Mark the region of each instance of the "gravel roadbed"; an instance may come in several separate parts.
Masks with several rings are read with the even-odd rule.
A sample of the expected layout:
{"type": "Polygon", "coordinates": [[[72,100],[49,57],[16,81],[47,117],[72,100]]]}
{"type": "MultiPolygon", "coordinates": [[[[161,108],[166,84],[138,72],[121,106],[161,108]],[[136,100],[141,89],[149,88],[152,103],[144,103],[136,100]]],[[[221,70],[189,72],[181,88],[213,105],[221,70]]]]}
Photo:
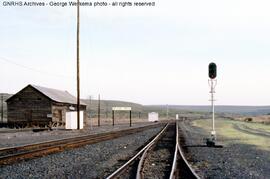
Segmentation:
{"type": "MultiPolygon", "coordinates": [[[[185,143],[188,147],[185,147],[186,156],[188,160],[192,165],[195,170],[201,178],[256,178],[265,179],[270,178],[270,152],[265,150],[261,150],[252,145],[242,144],[238,143],[237,136],[235,140],[230,140],[226,138],[219,136],[217,145],[221,144],[224,148],[212,148],[206,147],[203,138],[209,137],[209,132],[199,128],[191,126],[189,122],[185,121],[180,123],[179,125],[184,134],[185,138],[185,143]]],[[[270,137],[269,140],[270,143],[270,137]]]]}
{"type": "Polygon", "coordinates": [[[125,161],[135,154],[138,149],[148,141],[162,129],[162,127],[158,127],[134,134],[107,141],[102,142],[67,151],[60,153],[49,155],[42,158],[32,159],[32,160],[20,162],[12,165],[6,166],[0,168],[0,178],[49,178],[55,178],[59,179],[64,178],[103,178],[111,173],[115,170],[125,161]]]}
{"type": "Polygon", "coordinates": [[[169,178],[174,156],[175,140],[176,135],[175,134],[175,125],[170,125],[166,131],[165,132],[165,133],[159,140],[148,152],[145,159],[143,167],[144,178],[169,178]]]}
{"type": "MultiPolygon", "coordinates": [[[[87,128],[79,131],[77,130],[65,130],[63,129],[50,131],[36,132],[29,131],[25,132],[9,133],[0,133],[0,148],[17,146],[35,143],[47,141],[52,140],[74,137],[82,135],[95,134],[105,132],[121,130],[130,128],[128,124],[119,124],[114,126],[110,125],[106,125],[98,127],[99,126],[95,126],[91,129],[87,128]]],[[[154,123],[134,123],[132,127],[132,128],[137,127],[139,127],[147,125],[151,125],[154,123]]]]}

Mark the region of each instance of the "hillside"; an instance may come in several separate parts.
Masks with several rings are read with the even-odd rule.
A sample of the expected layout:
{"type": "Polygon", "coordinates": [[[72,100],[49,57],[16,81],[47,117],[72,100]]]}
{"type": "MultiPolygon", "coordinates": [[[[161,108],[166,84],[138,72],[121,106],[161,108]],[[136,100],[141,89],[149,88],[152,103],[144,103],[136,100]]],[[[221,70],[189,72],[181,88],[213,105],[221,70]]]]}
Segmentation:
{"type": "MultiPolygon", "coordinates": [[[[219,106],[215,106],[215,111],[218,113],[224,113],[244,115],[262,115],[269,114],[270,112],[270,106],[237,106],[217,105],[219,106]]],[[[209,106],[202,106],[196,105],[192,106],[184,105],[169,105],[169,109],[173,111],[181,111],[202,112],[206,113],[211,111],[211,107],[209,106]]],[[[144,107],[150,109],[157,109],[162,110],[166,109],[166,105],[148,105],[144,107]]]]}
{"type": "MultiPolygon", "coordinates": [[[[100,104],[101,108],[100,113],[101,111],[101,118],[112,118],[112,107],[132,107],[132,116],[134,117],[147,118],[148,112],[158,112],[161,118],[167,118],[167,105],[143,105],[135,103],[122,101],[112,100],[101,100],[100,104]]],[[[215,110],[220,116],[231,117],[251,116],[255,116],[264,115],[270,114],[270,106],[232,106],[218,105],[220,106],[215,106],[215,110]]],[[[206,118],[210,116],[211,107],[204,105],[169,105],[168,108],[169,114],[169,118],[175,118],[175,115],[178,114],[181,116],[188,116],[202,118],[206,118]]],[[[91,113],[91,117],[97,118],[98,108],[98,100],[91,100],[91,105],[89,100],[85,99],[81,99],[87,104],[87,116],[91,113]]],[[[115,114],[118,117],[127,117],[129,114],[125,111],[120,111],[115,114]]],[[[0,92],[0,96],[3,94],[4,96],[4,101],[12,94],[1,93],[0,92]]],[[[4,118],[6,118],[6,103],[4,102],[4,118]]],[[[0,112],[1,114],[1,109],[0,112]]]]}
{"type": "MultiPolygon", "coordinates": [[[[7,106],[5,100],[9,98],[9,97],[13,95],[5,93],[0,93],[0,116],[3,114],[1,114],[2,112],[1,108],[2,110],[2,105],[1,98],[3,95],[3,109],[4,117],[4,121],[6,121],[7,115],[7,106]]],[[[0,123],[1,121],[2,123],[1,119],[0,117],[0,123]]]]}
{"type": "MultiPolygon", "coordinates": [[[[143,105],[135,103],[129,102],[120,101],[110,100],[101,100],[100,103],[100,109],[101,117],[104,118],[111,118],[112,114],[112,107],[131,107],[133,116],[137,115],[138,117],[139,113],[143,114],[143,105]]],[[[90,105],[90,100],[84,100],[86,99],[82,100],[87,104],[87,113],[89,114],[91,110],[91,116],[93,117],[97,117],[98,105],[98,100],[91,100],[91,104],[90,105]]],[[[125,116],[129,115],[128,113],[123,111],[122,112],[118,111],[116,115],[120,114],[125,116]]]]}
{"type": "MultiPolygon", "coordinates": [[[[112,114],[112,107],[131,107],[132,109],[132,113],[133,117],[138,117],[140,113],[140,115],[146,117],[143,111],[143,106],[140,104],[138,104],[130,102],[119,101],[113,100],[101,100],[100,103],[100,107],[101,118],[111,118],[112,114]]],[[[89,100],[82,99],[83,102],[87,104],[87,111],[86,111],[89,116],[90,113],[90,109],[91,111],[91,116],[95,118],[97,117],[98,109],[98,100],[91,100],[91,105],[89,100]]],[[[6,121],[7,113],[7,107],[5,101],[7,99],[11,96],[12,96],[12,94],[2,93],[0,93],[0,98],[3,94],[4,108],[4,121],[6,121]]],[[[126,117],[130,114],[126,112],[117,112],[115,115],[118,117],[126,117]]],[[[3,104],[0,104],[0,115],[1,117],[1,105],[3,104]]],[[[1,122],[1,118],[0,117],[0,122],[1,122]]]]}
{"type": "MultiPolygon", "coordinates": [[[[208,118],[210,113],[207,111],[197,111],[190,108],[179,108],[174,106],[168,105],[168,118],[175,118],[176,114],[177,114],[180,116],[188,117],[193,118],[208,118]]],[[[144,107],[144,111],[145,113],[154,112],[158,112],[160,117],[163,118],[167,118],[167,105],[145,105],[144,107]]]]}

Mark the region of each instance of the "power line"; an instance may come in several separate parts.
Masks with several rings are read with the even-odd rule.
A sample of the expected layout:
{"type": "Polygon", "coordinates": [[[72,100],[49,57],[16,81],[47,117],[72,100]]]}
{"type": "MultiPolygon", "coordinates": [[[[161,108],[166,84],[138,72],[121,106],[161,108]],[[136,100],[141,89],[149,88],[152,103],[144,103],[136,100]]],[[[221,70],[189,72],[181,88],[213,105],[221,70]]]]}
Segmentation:
{"type": "Polygon", "coordinates": [[[45,71],[40,70],[30,67],[29,67],[25,65],[20,64],[5,58],[1,57],[0,58],[1,61],[5,61],[6,62],[20,67],[28,70],[34,71],[39,73],[48,75],[57,77],[66,78],[73,78],[75,77],[63,75],[50,73],[45,71]]]}

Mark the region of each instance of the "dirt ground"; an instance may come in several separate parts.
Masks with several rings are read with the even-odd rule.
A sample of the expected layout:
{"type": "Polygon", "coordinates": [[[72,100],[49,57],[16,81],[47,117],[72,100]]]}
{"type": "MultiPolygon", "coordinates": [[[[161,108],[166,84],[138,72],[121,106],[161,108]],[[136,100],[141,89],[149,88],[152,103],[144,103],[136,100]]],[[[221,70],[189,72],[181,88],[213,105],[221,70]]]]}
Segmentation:
{"type": "Polygon", "coordinates": [[[263,115],[261,116],[255,116],[239,117],[235,119],[237,120],[251,122],[256,122],[260,123],[269,124],[270,126],[270,115],[263,115]]]}
{"type": "MultiPolygon", "coordinates": [[[[87,118],[85,122],[86,127],[91,125],[91,122],[93,126],[97,126],[98,124],[98,118],[90,118],[92,119],[87,118]]],[[[115,118],[114,121],[115,124],[128,124],[130,121],[130,119],[128,118],[115,118]]],[[[112,121],[113,122],[111,118],[101,118],[100,120],[100,124],[103,125],[112,125],[112,121]]],[[[146,118],[132,118],[132,123],[141,123],[148,122],[148,119],[146,118]]],[[[166,120],[166,118],[159,118],[159,122],[160,121],[166,120]]]]}
{"type": "Polygon", "coordinates": [[[254,123],[231,120],[217,119],[216,124],[217,139],[216,144],[224,147],[221,148],[207,147],[204,139],[210,137],[211,126],[211,120],[207,119],[201,119],[203,120],[186,121],[180,125],[180,126],[186,137],[186,149],[188,157],[194,168],[201,178],[221,178],[219,179],[228,178],[269,178],[270,174],[269,161],[270,163],[270,125],[267,125],[259,123],[254,123]]]}

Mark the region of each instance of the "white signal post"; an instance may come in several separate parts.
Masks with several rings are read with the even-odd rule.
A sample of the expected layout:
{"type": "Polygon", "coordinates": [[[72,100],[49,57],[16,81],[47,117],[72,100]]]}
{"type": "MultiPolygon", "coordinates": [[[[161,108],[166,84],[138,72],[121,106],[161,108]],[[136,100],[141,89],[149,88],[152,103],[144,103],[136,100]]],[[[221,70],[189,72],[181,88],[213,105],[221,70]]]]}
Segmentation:
{"type": "Polygon", "coordinates": [[[217,80],[213,79],[208,80],[210,81],[211,91],[210,90],[211,95],[211,99],[210,102],[211,100],[212,112],[212,127],[211,136],[212,140],[216,140],[216,136],[215,125],[215,109],[214,104],[215,98],[214,100],[215,87],[217,83],[217,80]]]}

